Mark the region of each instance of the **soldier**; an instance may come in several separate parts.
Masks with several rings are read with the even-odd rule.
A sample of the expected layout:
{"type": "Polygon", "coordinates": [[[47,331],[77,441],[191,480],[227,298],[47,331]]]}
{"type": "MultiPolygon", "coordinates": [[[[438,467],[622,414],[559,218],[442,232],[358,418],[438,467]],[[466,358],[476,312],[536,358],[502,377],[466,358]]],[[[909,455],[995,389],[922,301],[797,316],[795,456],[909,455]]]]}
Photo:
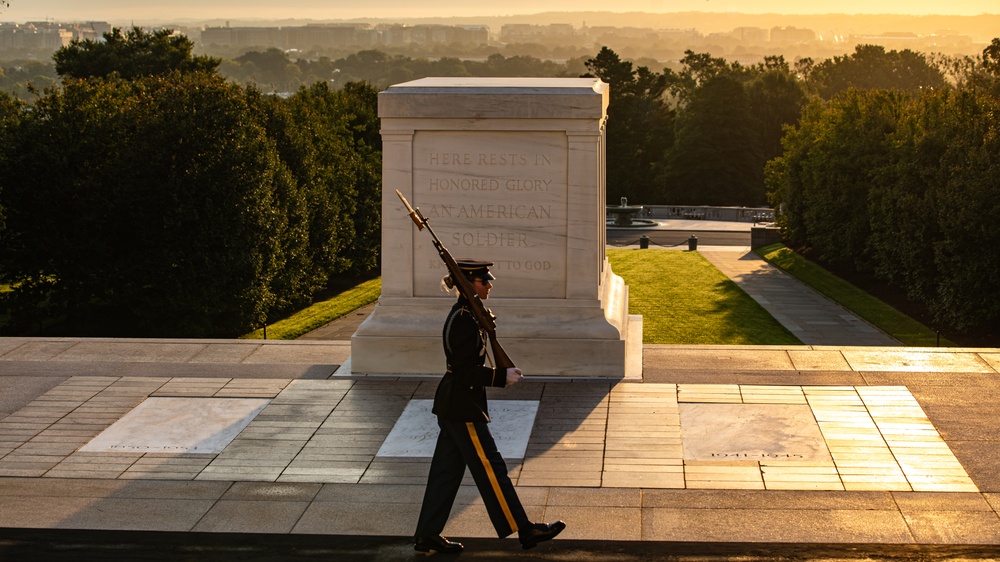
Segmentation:
{"type": "MultiPolygon", "coordinates": [[[[440,430],[432,461],[425,493],[415,535],[415,551],[430,554],[436,552],[455,553],[463,551],[463,545],[441,536],[468,465],[499,538],[503,538],[516,531],[523,548],[528,549],[553,538],[566,527],[563,521],[547,524],[531,522],[524,511],[490,431],[486,386],[503,387],[523,381],[523,374],[519,368],[495,369],[486,365],[486,332],[481,329],[469,307],[470,302],[460,295],[444,323],[443,340],[447,362],[447,370],[435,393],[433,412],[437,417],[440,430]]],[[[489,270],[493,262],[471,260],[456,260],[460,268],[470,281],[479,299],[486,300],[495,278],[489,270]]],[[[449,275],[442,282],[449,288],[455,286],[449,275]]]]}

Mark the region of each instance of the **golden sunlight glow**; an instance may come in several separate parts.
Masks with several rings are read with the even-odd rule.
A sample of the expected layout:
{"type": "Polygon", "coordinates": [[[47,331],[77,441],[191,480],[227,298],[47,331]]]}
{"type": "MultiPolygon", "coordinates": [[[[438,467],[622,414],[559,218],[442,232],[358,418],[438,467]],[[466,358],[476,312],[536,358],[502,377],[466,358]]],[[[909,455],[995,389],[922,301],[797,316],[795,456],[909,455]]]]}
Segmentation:
{"type": "Polygon", "coordinates": [[[124,0],[93,0],[86,2],[67,0],[9,0],[9,7],[0,9],[0,21],[78,20],[131,21],[149,19],[180,21],[211,18],[224,18],[236,20],[269,19],[327,19],[464,16],[501,16],[550,12],[650,12],[655,13],[688,12],[811,14],[837,13],[842,14],[965,15],[999,14],[999,0],[956,0],[949,2],[930,0],[815,0],[809,3],[798,0],[621,0],[615,3],[604,0],[551,0],[544,2],[529,0],[509,0],[498,3],[469,2],[464,0],[435,0],[424,2],[409,0],[384,0],[377,2],[358,2],[354,0],[290,0],[283,2],[268,0],[178,0],[170,2],[155,0],[140,3],[124,0]]]}

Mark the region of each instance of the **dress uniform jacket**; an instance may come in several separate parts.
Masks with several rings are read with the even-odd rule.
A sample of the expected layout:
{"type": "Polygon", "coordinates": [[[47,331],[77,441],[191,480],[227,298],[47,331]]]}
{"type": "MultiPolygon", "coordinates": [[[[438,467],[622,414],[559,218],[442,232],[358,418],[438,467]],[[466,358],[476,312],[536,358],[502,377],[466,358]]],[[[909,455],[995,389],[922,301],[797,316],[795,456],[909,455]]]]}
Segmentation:
{"type": "Polygon", "coordinates": [[[444,419],[454,421],[477,422],[490,422],[486,392],[486,386],[502,387],[506,386],[506,374],[486,365],[486,332],[480,329],[468,301],[464,297],[460,297],[450,311],[443,328],[443,340],[447,363],[447,370],[436,391],[433,409],[433,413],[444,419]]]}

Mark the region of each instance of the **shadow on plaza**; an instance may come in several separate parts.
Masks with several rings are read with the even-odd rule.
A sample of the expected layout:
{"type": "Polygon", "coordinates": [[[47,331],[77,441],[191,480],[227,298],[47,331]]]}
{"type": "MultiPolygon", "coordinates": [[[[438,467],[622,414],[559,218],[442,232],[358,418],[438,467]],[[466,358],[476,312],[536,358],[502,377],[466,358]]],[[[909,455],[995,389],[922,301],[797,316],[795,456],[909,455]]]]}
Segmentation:
{"type": "MultiPolygon", "coordinates": [[[[237,436],[239,451],[209,455],[71,453],[71,470],[86,470],[95,455],[103,456],[99,475],[57,478],[34,478],[17,485],[22,488],[8,504],[7,527],[50,527],[56,529],[97,529],[107,533],[122,532],[234,533],[287,535],[360,536],[374,533],[405,538],[413,534],[431,459],[378,457],[379,449],[411,400],[433,398],[437,379],[404,380],[354,380],[321,419],[315,417],[312,437],[287,459],[287,464],[269,471],[256,468],[275,461],[268,453],[288,446],[294,439],[283,439],[280,432],[264,436],[237,436]],[[223,475],[199,473],[221,460],[223,475]],[[248,467],[244,478],[233,462],[248,467]],[[190,463],[186,477],[176,466],[190,463]],[[112,456],[122,465],[116,469],[112,456]]],[[[539,400],[539,406],[524,459],[506,458],[515,482],[526,474],[525,466],[544,456],[523,489],[522,501],[532,518],[542,518],[545,501],[538,491],[568,482],[600,487],[602,471],[602,448],[598,436],[603,436],[610,383],[525,383],[505,389],[489,389],[491,408],[499,409],[503,400],[539,400]],[[593,436],[579,429],[600,429],[593,436]]],[[[491,527],[468,471],[447,531],[456,537],[480,536],[491,527]]],[[[265,422],[290,426],[309,409],[291,409],[286,420],[272,414],[265,422]]],[[[134,387],[128,399],[138,404],[146,398],[147,391],[136,393],[134,387]]],[[[107,427],[88,427],[95,437],[107,427]]],[[[103,393],[110,396],[120,391],[109,387],[103,393]]]]}

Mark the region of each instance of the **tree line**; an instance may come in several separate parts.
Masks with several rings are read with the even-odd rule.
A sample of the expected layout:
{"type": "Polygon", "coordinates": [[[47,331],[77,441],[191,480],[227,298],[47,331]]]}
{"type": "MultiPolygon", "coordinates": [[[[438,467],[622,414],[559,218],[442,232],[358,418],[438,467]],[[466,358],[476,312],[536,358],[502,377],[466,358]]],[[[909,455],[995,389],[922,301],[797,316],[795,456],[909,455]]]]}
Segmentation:
{"type": "Polygon", "coordinates": [[[621,193],[637,203],[756,206],[767,204],[764,176],[765,163],[783,154],[781,140],[787,128],[796,125],[809,99],[828,100],[849,88],[888,89],[912,93],[946,86],[946,77],[941,62],[911,51],[888,51],[876,45],[861,45],[852,54],[818,62],[806,58],[791,65],[781,56],[766,56],[762,63],[746,66],[704,53],[686,52],[677,70],[666,68],[658,72],[622,59],[607,47],[585,63],[592,74],[610,83],[612,99],[608,111],[607,183],[610,203],[621,193]]]}
{"type": "Polygon", "coordinates": [[[606,47],[594,56],[560,63],[495,54],[482,61],[424,60],[366,50],[337,60],[292,61],[281,51],[250,52],[235,62],[247,75],[236,80],[220,71],[228,62],[192,54],[192,45],[183,35],[115,29],[104,42],[74,42],[53,57],[61,83],[33,94],[31,101],[0,94],[0,299],[11,333],[34,333],[56,325],[99,334],[123,325],[134,335],[228,336],[242,333],[304,303],[336,274],[374,270],[378,257],[381,155],[376,104],[379,87],[425,76],[597,76],[611,85],[607,127],[607,186],[611,204],[623,196],[639,204],[775,205],[788,242],[833,263],[879,274],[930,306],[947,324],[972,330],[998,320],[997,260],[977,253],[972,243],[997,243],[997,228],[987,221],[996,210],[995,112],[1000,45],[996,39],[979,58],[947,58],[863,44],[851,54],[817,62],[805,58],[792,64],[775,55],[749,67],[689,50],[676,67],[652,71],[648,60],[636,65],[606,47]],[[299,77],[294,93],[270,95],[278,88],[264,77],[283,68],[299,77]]]}
{"type": "Polygon", "coordinates": [[[287,310],[301,307],[336,275],[374,271],[379,255],[381,150],[374,87],[356,82],[336,91],[321,83],[302,89],[285,99],[225,81],[216,72],[217,60],[192,56],[186,39],[134,29],[105,43],[75,43],[55,56],[62,83],[27,103],[8,95],[0,96],[0,275],[6,334],[68,333],[78,335],[230,337],[246,333],[287,310]]]}
{"type": "Polygon", "coordinates": [[[688,50],[676,66],[653,70],[654,60],[628,61],[605,46],[595,57],[578,57],[559,63],[523,56],[490,55],[484,60],[464,60],[446,57],[430,60],[367,49],[338,59],[294,60],[278,49],[248,52],[222,65],[223,74],[239,82],[256,84],[276,91],[292,89],[302,82],[326,81],[334,85],[363,80],[382,90],[389,85],[429,76],[526,76],[557,77],[596,76],[610,84],[607,166],[608,201],[615,204],[623,195],[640,204],[767,205],[763,174],[765,163],[781,154],[783,129],[798,122],[801,111],[811,96],[827,99],[849,88],[887,88],[913,92],[946,85],[946,70],[966,60],[954,57],[933,58],[913,51],[886,51],[882,46],[862,45],[851,54],[820,61],[805,59],[790,63],[780,56],[767,56],[761,63],[748,66],[688,50]]]}
{"type": "Polygon", "coordinates": [[[974,64],[963,68],[954,86],[923,88],[916,91],[849,88],[826,101],[814,100],[805,107],[800,121],[782,138],[783,154],[768,163],[766,174],[771,201],[779,210],[780,225],[790,245],[810,249],[815,256],[831,265],[874,274],[904,291],[910,298],[927,306],[940,325],[969,333],[995,331],[1000,325],[1000,229],[1000,135],[1000,39],[995,39],[974,64]]]}
{"type": "MultiPolygon", "coordinates": [[[[365,82],[380,90],[392,84],[429,76],[597,76],[610,84],[612,100],[609,109],[607,167],[608,203],[616,203],[623,195],[640,204],[766,205],[764,165],[782,153],[781,138],[786,127],[796,124],[809,97],[828,99],[849,88],[900,90],[910,92],[946,87],[949,75],[960,76],[956,68],[972,66],[968,58],[933,57],[907,50],[890,52],[879,46],[861,45],[851,54],[816,62],[806,58],[791,64],[780,56],[768,56],[760,63],[748,66],[689,50],[674,68],[652,69],[653,61],[631,62],[605,47],[593,58],[582,57],[559,63],[526,56],[506,56],[495,53],[480,61],[445,58],[430,61],[368,49],[338,59],[294,60],[279,48],[247,52],[230,61],[192,56],[190,64],[211,59],[221,75],[234,82],[270,92],[293,92],[304,85],[323,83],[336,90],[347,84],[365,82]]],[[[136,60],[156,58],[150,47],[132,48],[119,30],[102,52],[115,52],[114,60],[131,60],[138,51],[149,54],[136,60]]],[[[63,49],[54,56],[58,65],[66,58],[82,56],[83,49],[63,49]]],[[[190,42],[185,38],[160,31],[162,41],[190,42]]]]}

